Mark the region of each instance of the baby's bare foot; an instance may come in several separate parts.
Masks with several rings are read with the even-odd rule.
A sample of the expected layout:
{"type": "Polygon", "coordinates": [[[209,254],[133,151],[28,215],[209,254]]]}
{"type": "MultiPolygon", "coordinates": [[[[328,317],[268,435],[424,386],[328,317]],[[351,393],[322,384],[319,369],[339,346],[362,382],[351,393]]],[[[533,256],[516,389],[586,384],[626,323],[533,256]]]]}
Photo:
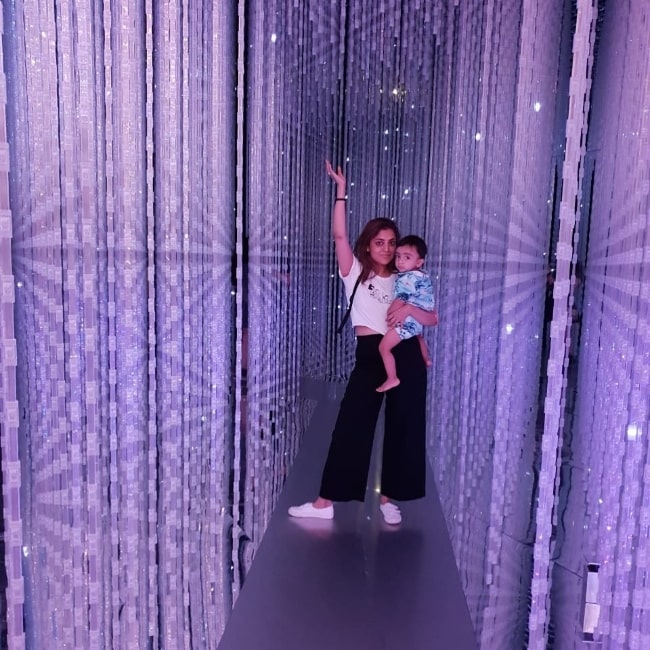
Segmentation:
{"type": "Polygon", "coordinates": [[[378,392],[385,392],[399,385],[401,381],[397,378],[392,379],[388,379],[381,385],[375,390],[378,392]]]}

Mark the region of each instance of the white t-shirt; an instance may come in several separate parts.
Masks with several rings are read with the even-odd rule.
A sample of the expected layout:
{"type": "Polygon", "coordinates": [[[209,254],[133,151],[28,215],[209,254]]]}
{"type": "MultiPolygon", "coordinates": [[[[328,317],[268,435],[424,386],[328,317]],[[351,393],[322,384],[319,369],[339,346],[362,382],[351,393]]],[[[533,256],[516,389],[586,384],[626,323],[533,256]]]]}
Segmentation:
{"type": "MultiPolygon", "coordinates": [[[[395,274],[385,278],[374,275],[364,282],[360,284],[354,297],[350,314],[350,319],[353,326],[365,326],[383,335],[387,332],[388,328],[386,321],[387,311],[394,298],[395,274]]],[[[342,276],[339,269],[339,275],[343,281],[348,303],[356,282],[361,272],[362,268],[358,259],[354,256],[352,266],[347,276],[342,276]]]]}

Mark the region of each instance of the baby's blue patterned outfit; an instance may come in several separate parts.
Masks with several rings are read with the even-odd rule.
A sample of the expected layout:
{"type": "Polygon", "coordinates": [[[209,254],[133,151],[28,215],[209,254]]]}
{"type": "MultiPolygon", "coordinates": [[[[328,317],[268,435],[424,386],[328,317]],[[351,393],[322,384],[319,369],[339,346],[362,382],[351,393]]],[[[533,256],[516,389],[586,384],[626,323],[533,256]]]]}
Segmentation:
{"type": "MultiPolygon", "coordinates": [[[[434,301],[433,286],[428,274],[420,270],[401,272],[397,275],[395,285],[395,298],[423,309],[427,311],[433,311],[434,307],[434,301]]],[[[422,333],[423,327],[420,323],[410,316],[399,326],[394,327],[402,341],[422,333]]]]}

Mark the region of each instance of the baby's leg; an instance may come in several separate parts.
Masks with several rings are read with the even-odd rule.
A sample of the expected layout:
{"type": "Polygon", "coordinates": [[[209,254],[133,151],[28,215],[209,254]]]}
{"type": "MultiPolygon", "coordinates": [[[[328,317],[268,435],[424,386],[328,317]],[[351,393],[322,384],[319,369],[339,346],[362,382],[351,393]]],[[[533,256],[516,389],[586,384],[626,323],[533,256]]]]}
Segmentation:
{"type": "Polygon", "coordinates": [[[424,335],[418,335],[418,339],[420,346],[422,356],[427,367],[431,367],[432,363],[429,353],[427,343],[423,336],[424,335]]]}
{"type": "Polygon", "coordinates": [[[379,392],[384,392],[399,385],[400,381],[396,373],[396,365],[394,357],[391,351],[401,340],[399,335],[395,329],[390,329],[384,336],[379,344],[379,351],[386,370],[387,380],[376,389],[379,392]]]}

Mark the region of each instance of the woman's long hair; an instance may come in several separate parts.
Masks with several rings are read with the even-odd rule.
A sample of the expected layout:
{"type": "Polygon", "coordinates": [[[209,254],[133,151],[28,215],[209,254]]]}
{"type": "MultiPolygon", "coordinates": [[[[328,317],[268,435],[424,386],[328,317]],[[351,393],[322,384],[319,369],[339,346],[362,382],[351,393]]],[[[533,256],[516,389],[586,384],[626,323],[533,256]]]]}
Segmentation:
{"type": "MultiPolygon", "coordinates": [[[[376,218],[368,221],[356,241],[353,251],[355,256],[359,260],[362,267],[361,278],[361,282],[365,282],[369,278],[370,274],[376,272],[373,262],[370,256],[369,249],[370,243],[377,235],[381,230],[390,230],[394,233],[396,242],[400,240],[400,235],[397,225],[389,219],[385,218],[376,218]]],[[[395,271],[394,258],[389,265],[389,270],[395,271]]]]}

